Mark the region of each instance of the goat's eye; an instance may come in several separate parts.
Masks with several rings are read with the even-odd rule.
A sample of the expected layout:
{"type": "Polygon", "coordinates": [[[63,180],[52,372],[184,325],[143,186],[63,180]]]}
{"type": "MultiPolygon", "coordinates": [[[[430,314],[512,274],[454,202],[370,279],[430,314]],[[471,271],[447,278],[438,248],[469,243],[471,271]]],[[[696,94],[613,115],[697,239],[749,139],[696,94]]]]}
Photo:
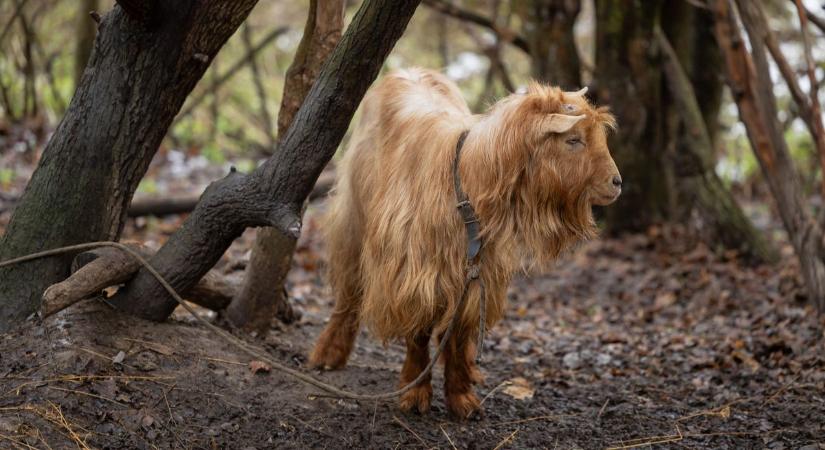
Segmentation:
{"type": "Polygon", "coordinates": [[[567,138],[566,142],[571,148],[571,150],[577,150],[583,148],[585,145],[584,141],[579,137],[572,137],[568,139],[567,138]]]}

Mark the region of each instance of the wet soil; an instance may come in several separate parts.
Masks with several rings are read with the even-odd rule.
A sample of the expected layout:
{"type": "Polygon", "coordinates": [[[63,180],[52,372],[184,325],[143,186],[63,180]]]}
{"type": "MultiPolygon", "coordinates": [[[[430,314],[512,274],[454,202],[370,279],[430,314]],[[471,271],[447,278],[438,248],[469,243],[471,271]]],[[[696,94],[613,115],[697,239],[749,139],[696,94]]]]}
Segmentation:
{"type": "MultiPolygon", "coordinates": [[[[436,369],[434,408],[427,415],[401,413],[393,402],[356,402],[319,396],[320,392],[274,371],[250,370],[250,358],[180,312],[165,323],[152,323],[118,314],[101,301],[86,301],[40,323],[33,319],[15,332],[0,336],[0,448],[184,448],[188,449],[343,448],[713,448],[825,449],[825,322],[805,301],[793,257],[787,254],[778,266],[748,267],[729,254],[716,255],[676,229],[652,229],[647,233],[589,243],[561,260],[549,273],[518,278],[510,289],[507,319],[492,329],[484,351],[483,415],[464,422],[451,421],[444,409],[440,368],[436,369]]],[[[325,322],[331,299],[322,274],[321,244],[314,227],[310,225],[297,255],[289,287],[293,302],[304,314],[299,322],[289,325],[275,323],[267,336],[243,336],[294,367],[304,368],[309,349],[325,322]]],[[[395,389],[403,354],[400,344],[384,346],[363,333],[345,370],[315,374],[328,382],[359,392],[381,392],[395,389]]],[[[242,260],[246,245],[242,240],[230,254],[242,260]]]]}

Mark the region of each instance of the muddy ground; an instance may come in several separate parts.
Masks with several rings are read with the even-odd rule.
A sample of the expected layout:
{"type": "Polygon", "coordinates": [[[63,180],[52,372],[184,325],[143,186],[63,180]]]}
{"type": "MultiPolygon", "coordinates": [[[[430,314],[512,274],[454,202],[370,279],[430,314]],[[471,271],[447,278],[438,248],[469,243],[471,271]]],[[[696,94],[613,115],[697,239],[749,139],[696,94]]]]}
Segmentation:
{"type": "MultiPolygon", "coordinates": [[[[806,305],[794,260],[788,252],[777,266],[748,267],[729,254],[715,254],[676,229],[651,229],[648,233],[589,243],[561,260],[550,273],[517,279],[510,290],[507,319],[491,331],[484,353],[484,415],[460,424],[449,419],[443,404],[440,367],[435,376],[434,409],[426,416],[401,413],[394,403],[355,402],[313,396],[320,393],[277,372],[250,371],[250,359],[181,312],[166,323],[152,323],[120,315],[101,301],[87,301],[41,323],[33,320],[18,331],[0,336],[0,448],[191,448],[195,449],[334,448],[660,448],[715,448],[825,449],[825,321],[806,305]]],[[[275,324],[267,336],[243,336],[292,366],[301,368],[331,306],[329,291],[320,275],[323,265],[317,229],[311,217],[290,277],[290,294],[304,316],[294,325],[275,324]]],[[[315,375],[337,385],[364,393],[394,389],[403,355],[400,344],[385,346],[362,334],[350,364],[342,371],[315,375]]],[[[228,272],[242,267],[250,233],[232,249],[223,265],[228,272]]],[[[142,226],[132,224],[127,233],[140,238],[142,226]]]]}

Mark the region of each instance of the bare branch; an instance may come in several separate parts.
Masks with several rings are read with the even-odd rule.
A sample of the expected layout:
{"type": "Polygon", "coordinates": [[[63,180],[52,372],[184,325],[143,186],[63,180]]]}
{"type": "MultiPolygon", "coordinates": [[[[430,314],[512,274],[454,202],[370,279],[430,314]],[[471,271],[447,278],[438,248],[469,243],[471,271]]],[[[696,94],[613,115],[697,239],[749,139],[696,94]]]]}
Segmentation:
{"type": "Polygon", "coordinates": [[[16,2],[16,7],[14,11],[9,20],[4,27],[2,32],[0,32],[0,44],[1,44],[10,30],[17,18],[21,13],[23,8],[28,0],[20,0],[16,2]]]}
{"type": "MultiPolygon", "coordinates": [[[[805,9],[800,0],[795,0],[800,22],[800,27],[804,51],[808,79],[810,86],[810,123],[808,124],[817,148],[821,166],[825,175],[825,131],[821,116],[821,108],[818,96],[818,82],[816,78],[815,68],[815,64],[812,56],[810,38],[808,31],[808,18],[805,9]]],[[[823,180],[822,189],[823,196],[825,196],[825,180],[823,180]]]]}
{"type": "MultiPolygon", "coordinates": [[[[764,39],[765,45],[776,63],[778,68],[788,87],[792,97],[798,108],[799,116],[803,121],[811,134],[817,151],[821,167],[825,169],[825,135],[822,131],[822,118],[818,111],[819,106],[816,94],[818,86],[813,82],[810,100],[805,94],[798,83],[796,71],[789,64],[779,46],[779,42],[767,23],[766,17],[761,7],[756,2],[753,6],[754,10],[753,19],[759,22],[759,28],[764,31],[764,39]],[[816,100],[816,109],[815,107],[811,100],[816,100]]],[[[823,184],[823,192],[825,192],[825,184],[823,184]]]]}
{"type": "MultiPolygon", "coordinates": [[[[288,27],[280,27],[273,30],[252,48],[229,69],[217,78],[212,84],[212,90],[220,86],[237,74],[253,57],[263,49],[273,42],[278,37],[287,31],[288,27]]],[[[209,93],[205,93],[190,100],[187,107],[177,116],[176,121],[192,113],[194,109],[198,106],[208,97],[209,93]]]]}
{"type": "Polygon", "coordinates": [[[508,28],[498,26],[490,19],[469,10],[463,9],[444,0],[422,0],[424,4],[432,9],[448,16],[486,28],[496,34],[499,40],[509,42],[526,53],[530,52],[529,45],[526,39],[522,36],[518,35],[515,31],[508,28]]]}
{"type": "Polygon", "coordinates": [[[825,34],[825,20],[807,9],[804,10],[809,21],[815,25],[821,31],[825,34]]]}

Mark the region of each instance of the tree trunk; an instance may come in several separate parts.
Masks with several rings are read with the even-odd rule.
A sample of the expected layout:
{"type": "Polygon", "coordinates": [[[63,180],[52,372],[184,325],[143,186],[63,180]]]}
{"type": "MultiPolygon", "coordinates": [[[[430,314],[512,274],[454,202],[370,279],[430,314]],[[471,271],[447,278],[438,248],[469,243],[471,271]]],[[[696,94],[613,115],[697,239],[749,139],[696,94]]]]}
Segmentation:
{"type": "Polygon", "coordinates": [[[718,128],[718,117],[723,83],[720,65],[707,65],[721,58],[710,31],[713,17],[685,2],[649,2],[641,6],[622,0],[598,0],[597,5],[597,48],[596,93],[600,102],[609,104],[618,118],[620,131],[611,138],[611,149],[627,186],[616,205],[606,209],[607,226],[610,232],[639,231],[663,221],[691,224],[708,244],[734,249],[751,261],[773,261],[777,256],[766,240],[751,224],[715,172],[714,138],[718,128]]]}
{"type": "MultiPolygon", "coordinates": [[[[291,263],[297,240],[272,228],[259,228],[252,248],[250,261],[247,267],[243,286],[226,311],[229,319],[234,325],[247,329],[265,330],[276,315],[285,322],[292,322],[297,317],[288,301],[288,296],[284,285],[291,263]]],[[[323,1],[311,0],[302,40],[286,76],[278,122],[278,136],[284,136],[328,56],[340,39],[343,28],[345,2],[341,0],[331,0],[323,1]]]]}
{"type": "Polygon", "coordinates": [[[97,25],[89,14],[97,9],[97,0],[80,0],[77,21],[77,42],[75,58],[75,86],[79,85],[92,51],[97,30],[97,25]]]}
{"type": "MultiPolygon", "coordinates": [[[[100,23],[95,48],[67,112],[50,140],[0,243],[0,260],[62,246],[91,241],[116,239],[121,231],[131,197],[176,113],[217,52],[245,18],[255,4],[256,0],[147,2],[148,19],[140,21],[117,6],[100,23]]],[[[73,254],[31,262],[0,270],[0,331],[7,329],[37,309],[46,287],[67,277],[73,254]]]]}
{"type": "Polygon", "coordinates": [[[682,130],[679,141],[677,167],[682,167],[681,173],[677,170],[677,182],[682,203],[690,206],[687,212],[688,216],[695,209],[698,217],[685,217],[694,221],[693,226],[702,233],[706,242],[719,243],[725,247],[738,250],[744,255],[763,261],[773,261],[777,259],[775,251],[744,215],[714,170],[714,159],[712,139],[703,117],[703,113],[692,85],[679,60],[678,56],[663,32],[657,29],[656,37],[663,56],[663,68],[682,130]]]}
{"type": "MultiPolygon", "coordinates": [[[[235,172],[211,185],[205,192],[198,206],[175,234],[171,237],[150,262],[177,291],[185,291],[197,282],[218,260],[234,239],[250,226],[272,226],[295,239],[300,232],[300,218],[302,206],[323,168],[334,154],[364,94],[377,75],[386,57],[404,30],[420,0],[365,0],[338,45],[328,59],[285,135],[281,138],[279,150],[251,174],[245,175],[235,172]]],[[[111,300],[116,307],[149,319],[163,320],[171,313],[177,304],[146,270],[142,271],[111,300]]]]}
{"type": "Polygon", "coordinates": [[[659,21],[663,0],[656,0],[640,3],[627,0],[596,0],[596,43],[595,96],[599,103],[609,105],[619,121],[620,131],[610,136],[610,147],[623,179],[623,192],[617,202],[604,211],[609,232],[639,231],[670,216],[670,205],[675,204],[673,172],[663,157],[667,143],[664,121],[666,106],[663,102],[661,70],[657,70],[659,62],[653,46],[653,30],[659,21]]]}
{"type": "Polygon", "coordinates": [[[574,25],[581,8],[581,0],[519,0],[513,5],[523,24],[523,33],[527,42],[531,59],[531,72],[535,79],[555,85],[567,90],[578,90],[581,86],[581,75],[580,60],[574,34],[574,25]]]}
{"type": "Polygon", "coordinates": [[[757,4],[748,0],[737,0],[742,21],[750,38],[751,54],[747,51],[732,10],[732,4],[727,0],[715,0],[712,4],[715,20],[715,35],[724,56],[724,66],[728,84],[738,107],[740,119],[745,125],[752,148],[773,196],[776,201],[776,206],[795,251],[799,259],[810,302],[822,309],[825,305],[825,265],[823,261],[823,230],[813,217],[804,201],[798,174],[795,169],[777,117],[777,107],[764,42],[766,35],[766,24],[761,19],[757,4]]]}

